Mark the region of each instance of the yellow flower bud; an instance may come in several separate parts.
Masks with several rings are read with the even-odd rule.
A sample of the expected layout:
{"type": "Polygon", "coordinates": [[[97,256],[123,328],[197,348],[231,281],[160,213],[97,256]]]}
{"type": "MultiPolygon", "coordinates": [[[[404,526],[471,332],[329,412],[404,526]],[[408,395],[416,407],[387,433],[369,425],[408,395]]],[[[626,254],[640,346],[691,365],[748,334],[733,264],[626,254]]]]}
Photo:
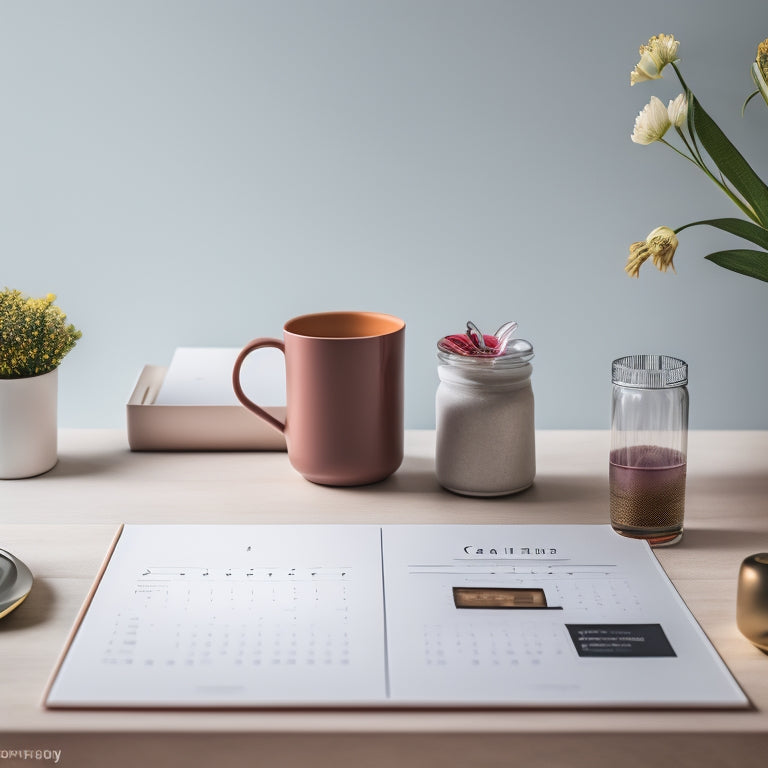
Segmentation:
{"type": "Polygon", "coordinates": [[[645,241],[636,242],[630,245],[630,253],[625,270],[631,277],[638,277],[640,267],[648,258],[652,259],[653,263],[660,271],[665,272],[671,268],[675,272],[673,260],[678,244],[678,239],[674,231],[670,227],[663,226],[655,229],[649,234],[645,241]]]}

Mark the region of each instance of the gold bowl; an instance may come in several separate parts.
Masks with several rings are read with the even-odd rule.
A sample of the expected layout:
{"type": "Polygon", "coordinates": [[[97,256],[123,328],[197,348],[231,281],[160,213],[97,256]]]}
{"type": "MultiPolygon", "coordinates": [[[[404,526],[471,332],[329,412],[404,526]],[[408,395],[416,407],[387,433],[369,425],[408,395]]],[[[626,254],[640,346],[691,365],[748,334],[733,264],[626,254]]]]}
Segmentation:
{"type": "Polygon", "coordinates": [[[768,653],[768,553],[760,553],[749,556],[742,562],[739,574],[737,597],[737,626],[747,639],[764,652],[768,653]]]}

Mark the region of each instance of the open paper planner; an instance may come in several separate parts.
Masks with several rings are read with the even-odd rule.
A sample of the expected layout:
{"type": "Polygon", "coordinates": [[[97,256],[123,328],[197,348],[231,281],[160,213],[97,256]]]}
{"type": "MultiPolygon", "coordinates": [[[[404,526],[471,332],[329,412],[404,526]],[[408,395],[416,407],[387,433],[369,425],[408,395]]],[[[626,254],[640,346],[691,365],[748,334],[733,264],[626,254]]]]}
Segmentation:
{"type": "Polygon", "coordinates": [[[646,543],[619,537],[607,526],[387,525],[124,525],[54,674],[45,700],[48,707],[394,707],[748,707],[746,697],[671,584],[646,543]]]}

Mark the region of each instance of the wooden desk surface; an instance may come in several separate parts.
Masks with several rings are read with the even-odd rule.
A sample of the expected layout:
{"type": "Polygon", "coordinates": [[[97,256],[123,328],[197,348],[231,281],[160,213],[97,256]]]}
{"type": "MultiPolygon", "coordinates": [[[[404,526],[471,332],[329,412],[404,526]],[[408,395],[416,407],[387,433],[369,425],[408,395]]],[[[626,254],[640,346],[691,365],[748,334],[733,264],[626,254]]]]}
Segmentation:
{"type": "Polygon", "coordinates": [[[768,748],[768,657],[741,636],[735,624],[736,581],[740,562],[749,554],[768,551],[768,432],[692,432],[690,439],[685,536],[678,546],[657,551],[659,561],[756,707],[747,712],[516,711],[386,712],[95,712],[45,711],[41,704],[42,693],[76,615],[120,523],[608,523],[607,431],[550,431],[537,433],[537,478],[534,487],[518,495],[496,499],[468,499],[442,491],[434,479],[434,432],[407,432],[405,461],[399,471],[381,484],[355,489],[326,488],[308,483],[292,470],[284,453],[130,453],[122,430],[68,430],[60,432],[60,462],[49,474],[30,480],[0,481],[0,545],[25,561],[37,578],[27,602],[0,622],[0,766],[54,764],[84,768],[106,765],[329,766],[491,766],[662,765],[763,766],[768,748]]]}

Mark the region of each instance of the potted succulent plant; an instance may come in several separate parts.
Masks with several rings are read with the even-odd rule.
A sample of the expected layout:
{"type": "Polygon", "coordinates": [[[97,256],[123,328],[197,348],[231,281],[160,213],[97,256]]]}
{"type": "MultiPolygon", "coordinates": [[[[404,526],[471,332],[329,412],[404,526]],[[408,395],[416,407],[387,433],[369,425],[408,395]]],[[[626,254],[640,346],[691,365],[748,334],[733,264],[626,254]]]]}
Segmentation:
{"type": "Polygon", "coordinates": [[[42,298],[29,298],[18,290],[6,289],[0,292],[0,479],[13,479],[43,474],[57,463],[57,425],[58,367],[64,357],[75,345],[82,333],[69,323],[60,308],[54,304],[55,297],[52,293],[42,298]]]}

